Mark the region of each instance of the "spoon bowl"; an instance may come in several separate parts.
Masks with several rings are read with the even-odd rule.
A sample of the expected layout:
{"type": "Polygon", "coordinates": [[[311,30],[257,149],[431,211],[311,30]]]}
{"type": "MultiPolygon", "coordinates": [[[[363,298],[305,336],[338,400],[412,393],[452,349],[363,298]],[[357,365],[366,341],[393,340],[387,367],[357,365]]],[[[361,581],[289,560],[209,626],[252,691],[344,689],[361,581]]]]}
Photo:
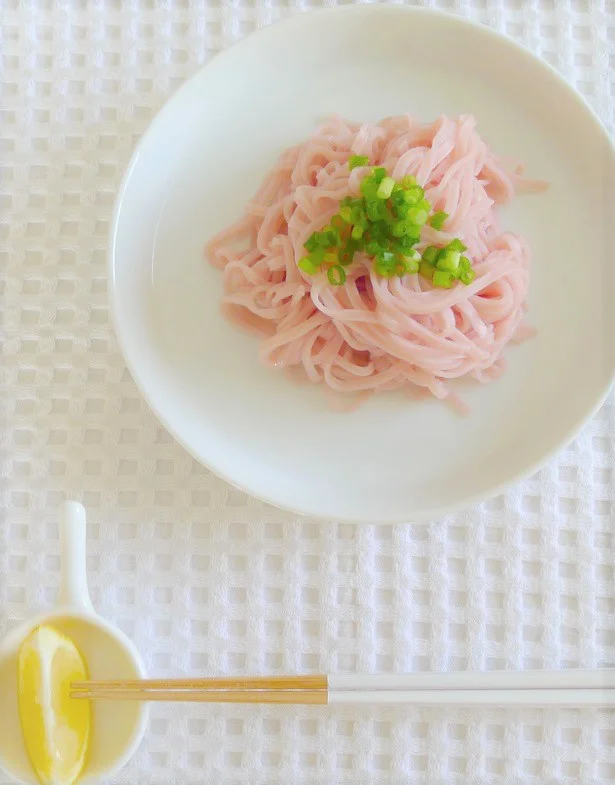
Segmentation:
{"type": "MultiPolygon", "coordinates": [[[[140,654],[126,635],[96,614],[90,600],[85,577],[85,511],[81,504],[69,501],[61,509],[60,528],[63,547],[63,562],[58,607],[52,611],[25,622],[10,632],[0,644],[0,740],[0,767],[18,781],[35,785],[38,781],[26,753],[19,717],[17,685],[19,648],[26,637],[35,627],[43,624],[51,625],[72,639],[86,660],[91,678],[99,679],[112,678],[136,679],[145,677],[145,670],[140,654]]],[[[89,753],[81,781],[86,783],[110,776],[125,764],[135,752],[145,732],[147,720],[147,703],[109,704],[93,704],[93,722],[89,753]]]]}

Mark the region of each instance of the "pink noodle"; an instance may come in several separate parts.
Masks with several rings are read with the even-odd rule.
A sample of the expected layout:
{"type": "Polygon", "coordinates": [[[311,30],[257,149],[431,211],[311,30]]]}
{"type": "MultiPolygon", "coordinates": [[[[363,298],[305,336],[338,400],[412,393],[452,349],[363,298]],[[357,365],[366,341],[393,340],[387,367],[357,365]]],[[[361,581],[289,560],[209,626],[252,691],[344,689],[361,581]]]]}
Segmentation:
{"type": "Polygon", "coordinates": [[[521,168],[494,157],[476,131],[473,116],[441,117],[430,125],[420,125],[408,115],[389,118],[374,126],[351,123],[335,116],[303,144],[287,150],[262,184],[242,219],[213,238],[206,249],[211,263],[224,270],[223,312],[234,322],[261,335],[260,359],[268,366],[302,372],[311,382],[322,382],[336,393],[356,393],[360,398],[378,391],[404,388],[414,397],[426,394],[445,399],[461,413],[468,409],[451,389],[450,380],[468,376],[483,383],[499,377],[506,366],[501,354],[510,341],[520,342],[533,334],[524,322],[529,276],[530,251],[523,238],[500,230],[495,206],[512,200],[516,189],[534,193],[547,187],[543,182],[524,180],[521,168]],[[395,179],[414,174],[434,208],[449,213],[445,232],[425,226],[419,251],[429,244],[443,245],[457,236],[466,244],[476,275],[474,283],[441,290],[419,275],[388,279],[377,276],[369,259],[359,253],[348,270],[344,286],[332,287],[323,272],[311,277],[300,271],[295,262],[306,253],[303,245],[312,232],[320,230],[337,210],[339,201],[348,195],[357,196],[366,168],[348,169],[350,155],[369,155],[370,165],[384,166],[395,179]]]}

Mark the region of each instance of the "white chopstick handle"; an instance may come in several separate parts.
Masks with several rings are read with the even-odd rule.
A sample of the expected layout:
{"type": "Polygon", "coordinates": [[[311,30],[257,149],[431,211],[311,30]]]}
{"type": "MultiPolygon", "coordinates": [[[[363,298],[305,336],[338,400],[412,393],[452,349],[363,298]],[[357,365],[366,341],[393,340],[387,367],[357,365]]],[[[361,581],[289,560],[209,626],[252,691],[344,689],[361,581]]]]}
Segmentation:
{"type": "Polygon", "coordinates": [[[555,671],[548,670],[524,671],[503,671],[425,672],[406,674],[328,674],[329,690],[373,690],[394,691],[427,689],[434,690],[462,690],[563,689],[615,689],[615,668],[590,670],[574,669],[555,671]]]}
{"type": "Polygon", "coordinates": [[[377,705],[461,706],[518,707],[538,707],[555,706],[565,708],[592,707],[602,707],[615,708],[615,689],[463,689],[367,690],[333,690],[330,684],[328,699],[330,705],[370,704],[377,705]]]}

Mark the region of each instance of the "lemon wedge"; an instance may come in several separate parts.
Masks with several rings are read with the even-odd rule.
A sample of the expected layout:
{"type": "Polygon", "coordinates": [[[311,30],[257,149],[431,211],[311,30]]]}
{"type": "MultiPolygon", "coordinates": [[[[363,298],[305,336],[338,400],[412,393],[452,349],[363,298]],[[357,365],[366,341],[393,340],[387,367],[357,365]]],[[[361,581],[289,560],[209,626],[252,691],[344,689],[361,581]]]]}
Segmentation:
{"type": "Polygon", "coordinates": [[[70,699],[70,682],[89,679],[84,658],[71,640],[52,626],[42,625],[35,628],[24,641],[19,652],[18,685],[20,719],[26,748],[32,765],[42,785],[71,785],[76,782],[83,770],[86,760],[90,736],[91,712],[89,701],[70,699]]]}

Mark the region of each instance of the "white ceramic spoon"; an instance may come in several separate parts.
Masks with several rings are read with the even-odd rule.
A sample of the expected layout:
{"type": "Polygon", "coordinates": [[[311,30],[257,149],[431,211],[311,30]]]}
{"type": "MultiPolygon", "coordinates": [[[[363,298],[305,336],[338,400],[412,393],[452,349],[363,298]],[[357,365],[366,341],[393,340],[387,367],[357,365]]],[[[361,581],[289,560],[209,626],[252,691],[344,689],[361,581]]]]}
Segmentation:
{"type": "MultiPolygon", "coordinates": [[[[86,577],[86,515],[82,504],[67,501],[62,507],[60,514],[60,534],[62,545],[62,563],[61,580],[57,606],[50,612],[23,623],[9,633],[0,646],[0,767],[18,781],[33,784],[38,782],[25,751],[19,719],[17,695],[17,664],[19,647],[30,631],[39,624],[51,624],[73,639],[87,661],[91,678],[145,678],[145,670],[141,657],[135,646],[126,636],[95,613],[88,591],[86,577]]],[[[113,705],[100,703],[93,706],[93,728],[90,751],[83,776],[83,783],[111,775],[126,763],[135,751],[145,732],[147,721],[147,704],[123,704],[113,705]]]]}

